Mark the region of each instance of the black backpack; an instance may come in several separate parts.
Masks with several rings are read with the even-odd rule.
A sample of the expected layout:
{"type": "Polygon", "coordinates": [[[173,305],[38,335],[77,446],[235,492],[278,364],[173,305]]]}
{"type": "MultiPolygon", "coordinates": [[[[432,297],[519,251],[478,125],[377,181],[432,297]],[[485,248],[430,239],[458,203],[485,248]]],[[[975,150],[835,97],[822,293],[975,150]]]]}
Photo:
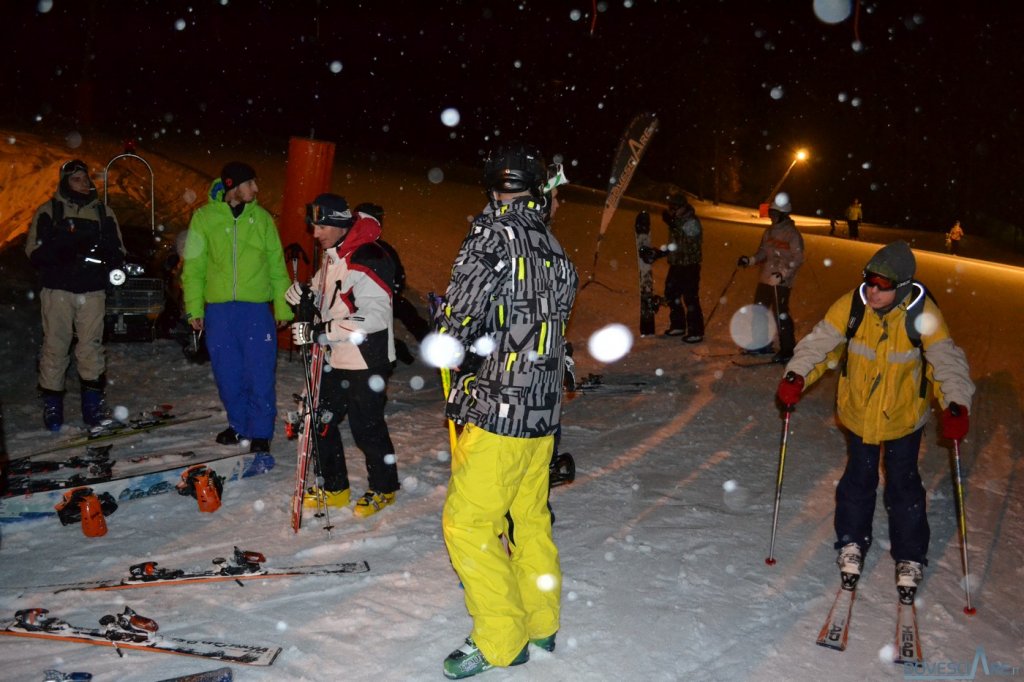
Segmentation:
{"type": "MultiPolygon", "coordinates": [[[[921,365],[921,383],[919,391],[920,397],[924,398],[927,394],[928,382],[926,371],[926,363],[922,347],[921,334],[917,325],[917,321],[924,308],[926,298],[930,299],[937,305],[936,300],[929,289],[922,283],[916,280],[912,280],[911,287],[911,301],[907,308],[905,319],[905,326],[908,337],[914,347],[918,349],[921,365]]],[[[845,334],[847,346],[862,322],[865,313],[866,307],[862,294],[863,283],[854,293],[852,297],[850,312],[845,334]]],[[[848,350],[843,356],[841,362],[841,374],[846,376],[848,350]]]]}

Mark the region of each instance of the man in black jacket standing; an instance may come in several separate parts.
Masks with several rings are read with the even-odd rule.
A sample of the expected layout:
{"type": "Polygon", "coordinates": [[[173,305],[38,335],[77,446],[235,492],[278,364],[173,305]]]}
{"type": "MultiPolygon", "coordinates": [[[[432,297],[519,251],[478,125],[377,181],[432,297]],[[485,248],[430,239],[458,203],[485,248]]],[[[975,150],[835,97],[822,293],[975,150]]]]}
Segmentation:
{"type": "Polygon", "coordinates": [[[43,420],[47,430],[59,431],[64,422],[63,397],[72,340],[77,336],[75,356],[80,383],[82,419],[89,426],[97,426],[104,417],[105,354],[102,343],[105,309],[105,290],[114,272],[119,272],[124,262],[124,249],[118,224],[112,211],[100,202],[86,164],[79,160],[72,160],[60,166],[58,190],[52,198],[37,209],[30,228],[25,250],[33,266],[39,271],[42,287],[40,298],[43,338],[39,362],[39,388],[43,396],[43,420]]]}

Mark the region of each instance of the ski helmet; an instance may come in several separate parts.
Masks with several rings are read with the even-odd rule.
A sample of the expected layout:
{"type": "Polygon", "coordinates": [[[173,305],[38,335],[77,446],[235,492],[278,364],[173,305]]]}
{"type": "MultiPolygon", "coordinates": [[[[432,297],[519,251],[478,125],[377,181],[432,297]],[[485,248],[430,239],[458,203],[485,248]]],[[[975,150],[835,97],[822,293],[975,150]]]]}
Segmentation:
{"type": "Polygon", "coordinates": [[[490,152],[485,160],[484,173],[484,183],[487,190],[506,193],[530,192],[536,196],[540,195],[542,187],[547,180],[547,168],[541,152],[535,146],[519,142],[501,146],[490,152]]]}
{"type": "Polygon", "coordinates": [[[318,225],[341,228],[349,228],[354,224],[355,219],[345,198],[339,195],[326,193],[318,195],[315,200],[306,206],[306,221],[308,226],[318,225]]]}

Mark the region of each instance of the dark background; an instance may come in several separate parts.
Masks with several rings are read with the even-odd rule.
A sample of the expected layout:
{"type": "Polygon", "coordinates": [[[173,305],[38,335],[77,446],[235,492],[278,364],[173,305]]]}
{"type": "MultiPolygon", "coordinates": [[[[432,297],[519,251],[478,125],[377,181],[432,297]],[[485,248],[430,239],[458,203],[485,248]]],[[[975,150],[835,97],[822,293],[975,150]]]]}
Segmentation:
{"type": "Polygon", "coordinates": [[[565,159],[571,180],[604,189],[616,144],[634,113],[655,110],[661,123],[639,173],[713,199],[755,205],[764,199],[800,146],[810,149],[811,160],[794,168],[785,185],[797,213],[839,216],[854,196],[862,199],[866,220],[942,232],[960,218],[969,232],[1014,233],[1022,209],[1021,54],[1019,35],[1024,14],[1017,3],[857,2],[841,24],[825,24],[815,16],[812,0],[614,0],[596,2],[548,0],[374,2],[202,0],[198,1],[31,0],[5,4],[0,122],[22,129],[101,131],[124,137],[200,140],[203,145],[311,135],[363,153],[398,153],[479,167],[481,154],[501,140],[526,139],[565,159]],[[456,107],[462,119],[454,129],[443,125],[439,116],[446,107],[456,107]]]}

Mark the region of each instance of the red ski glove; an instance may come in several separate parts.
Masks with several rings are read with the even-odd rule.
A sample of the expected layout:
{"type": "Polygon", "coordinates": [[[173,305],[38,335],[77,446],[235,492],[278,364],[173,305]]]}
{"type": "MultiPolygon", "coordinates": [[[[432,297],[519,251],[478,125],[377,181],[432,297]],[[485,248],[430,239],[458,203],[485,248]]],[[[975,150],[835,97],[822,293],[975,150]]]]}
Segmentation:
{"type": "Polygon", "coordinates": [[[791,408],[799,402],[805,383],[804,378],[790,370],[780,382],[777,391],[777,397],[787,408],[791,408]]]}
{"type": "Polygon", "coordinates": [[[969,429],[969,414],[967,408],[956,403],[951,403],[948,407],[944,409],[941,415],[941,436],[944,438],[958,441],[965,437],[969,429]]]}

